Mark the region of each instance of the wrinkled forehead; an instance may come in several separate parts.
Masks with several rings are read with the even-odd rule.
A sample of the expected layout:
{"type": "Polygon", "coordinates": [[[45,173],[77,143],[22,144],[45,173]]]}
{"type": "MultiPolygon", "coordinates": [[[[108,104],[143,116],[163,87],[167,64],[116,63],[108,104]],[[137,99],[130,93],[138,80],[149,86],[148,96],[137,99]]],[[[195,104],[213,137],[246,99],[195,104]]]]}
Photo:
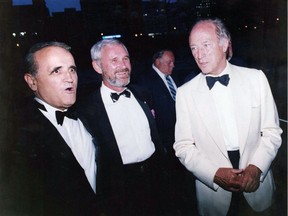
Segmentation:
{"type": "Polygon", "coordinates": [[[37,71],[42,70],[50,70],[54,67],[58,67],[62,66],[69,67],[76,66],[75,63],[74,59],[71,53],[65,49],[60,47],[46,47],[36,52],[34,57],[37,69],[37,71]]]}

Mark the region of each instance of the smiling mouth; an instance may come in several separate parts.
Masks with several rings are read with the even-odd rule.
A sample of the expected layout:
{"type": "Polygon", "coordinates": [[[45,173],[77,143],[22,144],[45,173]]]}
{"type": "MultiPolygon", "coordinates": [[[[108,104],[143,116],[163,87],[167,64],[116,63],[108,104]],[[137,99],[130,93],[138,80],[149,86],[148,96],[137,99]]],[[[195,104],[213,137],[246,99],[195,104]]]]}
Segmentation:
{"type": "Polygon", "coordinates": [[[117,72],[116,75],[121,78],[126,78],[130,75],[129,74],[127,71],[123,71],[121,72],[117,72]]]}

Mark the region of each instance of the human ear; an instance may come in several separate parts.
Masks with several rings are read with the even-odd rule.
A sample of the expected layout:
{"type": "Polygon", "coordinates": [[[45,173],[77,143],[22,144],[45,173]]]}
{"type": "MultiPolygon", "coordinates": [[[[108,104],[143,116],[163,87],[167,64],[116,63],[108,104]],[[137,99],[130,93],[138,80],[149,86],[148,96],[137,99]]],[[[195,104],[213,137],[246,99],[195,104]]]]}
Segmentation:
{"type": "Polygon", "coordinates": [[[94,59],[92,62],[93,69],[98,73],[101,74],[103,73],[102,69],[99,65],[94,59]]]}
{"type": "Polygon", "coordinates": [[[24,78],[29,87],[33,90],[31,91],[36,91],[37,89],[37,81],[34,76],[28,73],[27,72],[24,76],[24,78]]]}
{"type": "Polygon", "coordinates": [[[229,43],[228,39],[224,38],[223,37],[222,42],[223,52],[226,53],[228,51],[229,43]]]}
{"type": "Polygon", "coordinates": [[[154,65],[158,67],[161,63],[161,59],[159,57],[157,60],[156,58],[154,65]]]}

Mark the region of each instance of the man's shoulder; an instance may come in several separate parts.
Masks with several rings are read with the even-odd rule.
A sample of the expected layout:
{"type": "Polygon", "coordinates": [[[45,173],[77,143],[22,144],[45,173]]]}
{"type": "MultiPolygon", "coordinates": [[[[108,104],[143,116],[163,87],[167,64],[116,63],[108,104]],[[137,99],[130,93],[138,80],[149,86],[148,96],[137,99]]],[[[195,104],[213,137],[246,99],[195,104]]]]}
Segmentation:
{"type": "Polygon", "coordinates": [[[148,85],[155,82],[156,81],[162,80],[161,79],[161,78],[158,74],[154,69],[150,69],[152,70],[148,70],[144,72],[140,75],[138,79],[138,83],[145,85],[148,85]],[[147,82],[148,81],[150,82],[147,82]]]}
{"type": "Polygon", "coordinates": [[[91,105],[92,103],[96,103],[100,101],[98,100],[102,98],[101,97],[100,88],[98,88],[88,94],[84,95],[80,95],[82,96],[80,97],[77,96],[76,105],[77,108],[79,108],[79,106],[83,106],[85,107],[91,105]]]}
{"type": "Polygon", "coordinates": [[[248,72],[252,73],[256,74],[254,73],[258,74],[262,72],[261,70],[255,68],[249,67],[245,67],[232,64],[230,64],[230,67],[232,71],[245,72],[243,73],[248,72]]]}
{"type": "Polygon", "coordinates": [[[97,89],[84,97],[78,98],[75,104],[76,109],[78,114],[78,116],[83,123],[87,121],[93,121],[100,116],[103,115],[103,112],[105,108],[104,105],[103,101],[101,97],[100,89],[97,89]]]}
{"type": "Polygon", "coordinates": [[[244,67],[231,64],[230,63],[231,75],[233,77],[241,77],[246,80],[256,81],[265,77],[267,77],[266,76],[262,70],[254,68],[244,67]]]}
{"type": "Polygon", "coordinates": [[[15,106],[14,110],[16,121],[19,124],[25,125],[32,124],[38,121],[39,117],[41,116],[41,112],[39,111],[37,107],[37,103],[34,98],[34,96],[29,96],[27,97],[26,97],[22,100],[17,102],[15,106]]]}
{"type": "Polygon", "coordinates": [[[151,98],[151,94],[149,90],[145,87],[141,85],[135,84],[130,84],[127,86],[128,88],[133,94],[136,98],[142,100],[142,101],[146,101],[146,100],[151,98]]]}

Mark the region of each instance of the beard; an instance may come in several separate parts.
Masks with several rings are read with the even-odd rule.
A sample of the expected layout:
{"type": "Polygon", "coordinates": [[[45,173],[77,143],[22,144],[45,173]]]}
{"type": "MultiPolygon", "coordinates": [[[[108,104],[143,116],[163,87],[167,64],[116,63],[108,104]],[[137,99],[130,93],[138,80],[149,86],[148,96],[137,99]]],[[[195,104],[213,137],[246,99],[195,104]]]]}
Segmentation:
{"type": "Polygon", "coordinates": [[[128,68],[124,68],[124,69],[114,71],[114,73],[111,73],[113,74],[109,76],[107,72],[108,71],[103,70],[103,79],[105,79],[111,86],[120,87],[124,87],[130,83],[130,76],[131,72],[128,68]],[[117,73],[122,73],[125,72],[127,73],[127,78],[123,79],[121,79],[117,77],[117,73]]]}

